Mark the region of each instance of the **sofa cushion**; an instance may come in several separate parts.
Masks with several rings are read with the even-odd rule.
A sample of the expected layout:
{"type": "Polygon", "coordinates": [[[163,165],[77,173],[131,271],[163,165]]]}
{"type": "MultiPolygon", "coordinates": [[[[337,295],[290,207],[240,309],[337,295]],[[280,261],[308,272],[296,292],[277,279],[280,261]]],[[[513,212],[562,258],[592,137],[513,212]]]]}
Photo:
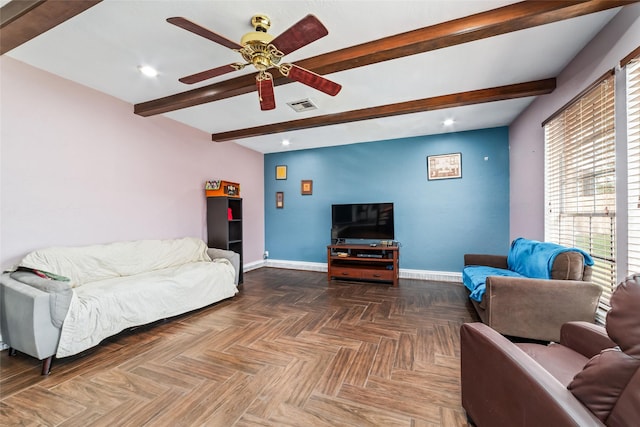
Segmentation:
{"type": "Polygon", "coordinates": [[[463,270],[463,283],[471,293],[470,294],[470,298],[476,301],[480,302],[486,290],[486,277],[492,276],[522,277],[519,273],[509,270],[484,266],[466,266],[463,270]]]}
{"type": "Polygon", "coordinates": [[[515,343],[520,348],[556,378],[561,383],[566,387],[573,379],[576,374],[582,370],[589,359],[565,346],[553,343],[546,346],[533,343],[515,343]]]}
{"type": "Polygon", "coordinates": [[[127,276],[178,266],[190,262],[210,261],[207,251],[207,246],[202,240],[194,238],[184,238],[165,240],[146,240],[79,247],[57,247],[38,250],[30,253],[20,262],[19,266],[52,273],[70,278],[73,287],[82,285],[89,282],[116,277],[127,276]]]}

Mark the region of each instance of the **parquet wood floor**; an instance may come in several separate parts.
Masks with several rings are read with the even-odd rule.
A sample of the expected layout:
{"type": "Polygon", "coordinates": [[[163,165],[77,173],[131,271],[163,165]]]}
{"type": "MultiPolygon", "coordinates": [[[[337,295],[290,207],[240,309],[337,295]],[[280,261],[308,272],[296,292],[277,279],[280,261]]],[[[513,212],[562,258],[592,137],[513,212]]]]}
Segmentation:
{"type": "Polygon", "coordinates": [[[121,333],[81,355],[54,361],[51,376],[40,376],[40,362],[22,354],[9,358],[7,350],[0,353],[0,424],[32,426],[232,426],[466,426],[466,416],[460,405],[459,350],[459,326],[464,322],[478,320],[461,284],[401,279],[399,286],[335,281],[327,284],[326,273],[263,268],[246,273],[240,293],[234,298],[179,317],[121,333]]]}

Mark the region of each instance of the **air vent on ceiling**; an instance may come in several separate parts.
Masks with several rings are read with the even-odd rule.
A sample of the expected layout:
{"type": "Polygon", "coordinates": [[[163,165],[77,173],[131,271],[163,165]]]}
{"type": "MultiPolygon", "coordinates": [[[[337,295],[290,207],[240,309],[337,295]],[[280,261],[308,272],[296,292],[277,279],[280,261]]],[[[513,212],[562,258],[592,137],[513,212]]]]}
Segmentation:
{"type": "Polygon", "coordinates": [[[299,112],[303,112],[305,111],[317,109],[317,107],[311,100],[307,99],[303,99],[301,100],[287,103],[294,111],[299,112]]]}

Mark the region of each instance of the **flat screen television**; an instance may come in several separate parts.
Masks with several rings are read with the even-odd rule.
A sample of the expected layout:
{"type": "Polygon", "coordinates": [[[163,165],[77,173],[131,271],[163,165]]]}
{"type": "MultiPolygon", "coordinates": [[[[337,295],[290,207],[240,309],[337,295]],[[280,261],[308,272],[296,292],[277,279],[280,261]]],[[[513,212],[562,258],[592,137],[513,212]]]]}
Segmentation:
{"type": "Polygon", "coordinates": [[[332,239],[359,239],[382,240],[392,240],[395,238],[394,233],[394,208],[393,203],[360,203],[356,204],[332,204],[332,239]]]}

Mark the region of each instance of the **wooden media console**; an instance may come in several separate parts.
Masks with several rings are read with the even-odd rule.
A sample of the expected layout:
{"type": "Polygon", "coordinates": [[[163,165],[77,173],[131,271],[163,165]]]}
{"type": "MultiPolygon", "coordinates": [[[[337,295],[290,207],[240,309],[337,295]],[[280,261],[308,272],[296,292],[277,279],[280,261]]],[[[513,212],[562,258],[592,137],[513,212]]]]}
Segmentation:
{"type": "Polygon", "coordinates": [[[398,286],[399,270],[399,247],[395,245],[342,244],[328,245],[327,248],[328,280],[336,279],[390,282],[395,286],[398,286]]]}

